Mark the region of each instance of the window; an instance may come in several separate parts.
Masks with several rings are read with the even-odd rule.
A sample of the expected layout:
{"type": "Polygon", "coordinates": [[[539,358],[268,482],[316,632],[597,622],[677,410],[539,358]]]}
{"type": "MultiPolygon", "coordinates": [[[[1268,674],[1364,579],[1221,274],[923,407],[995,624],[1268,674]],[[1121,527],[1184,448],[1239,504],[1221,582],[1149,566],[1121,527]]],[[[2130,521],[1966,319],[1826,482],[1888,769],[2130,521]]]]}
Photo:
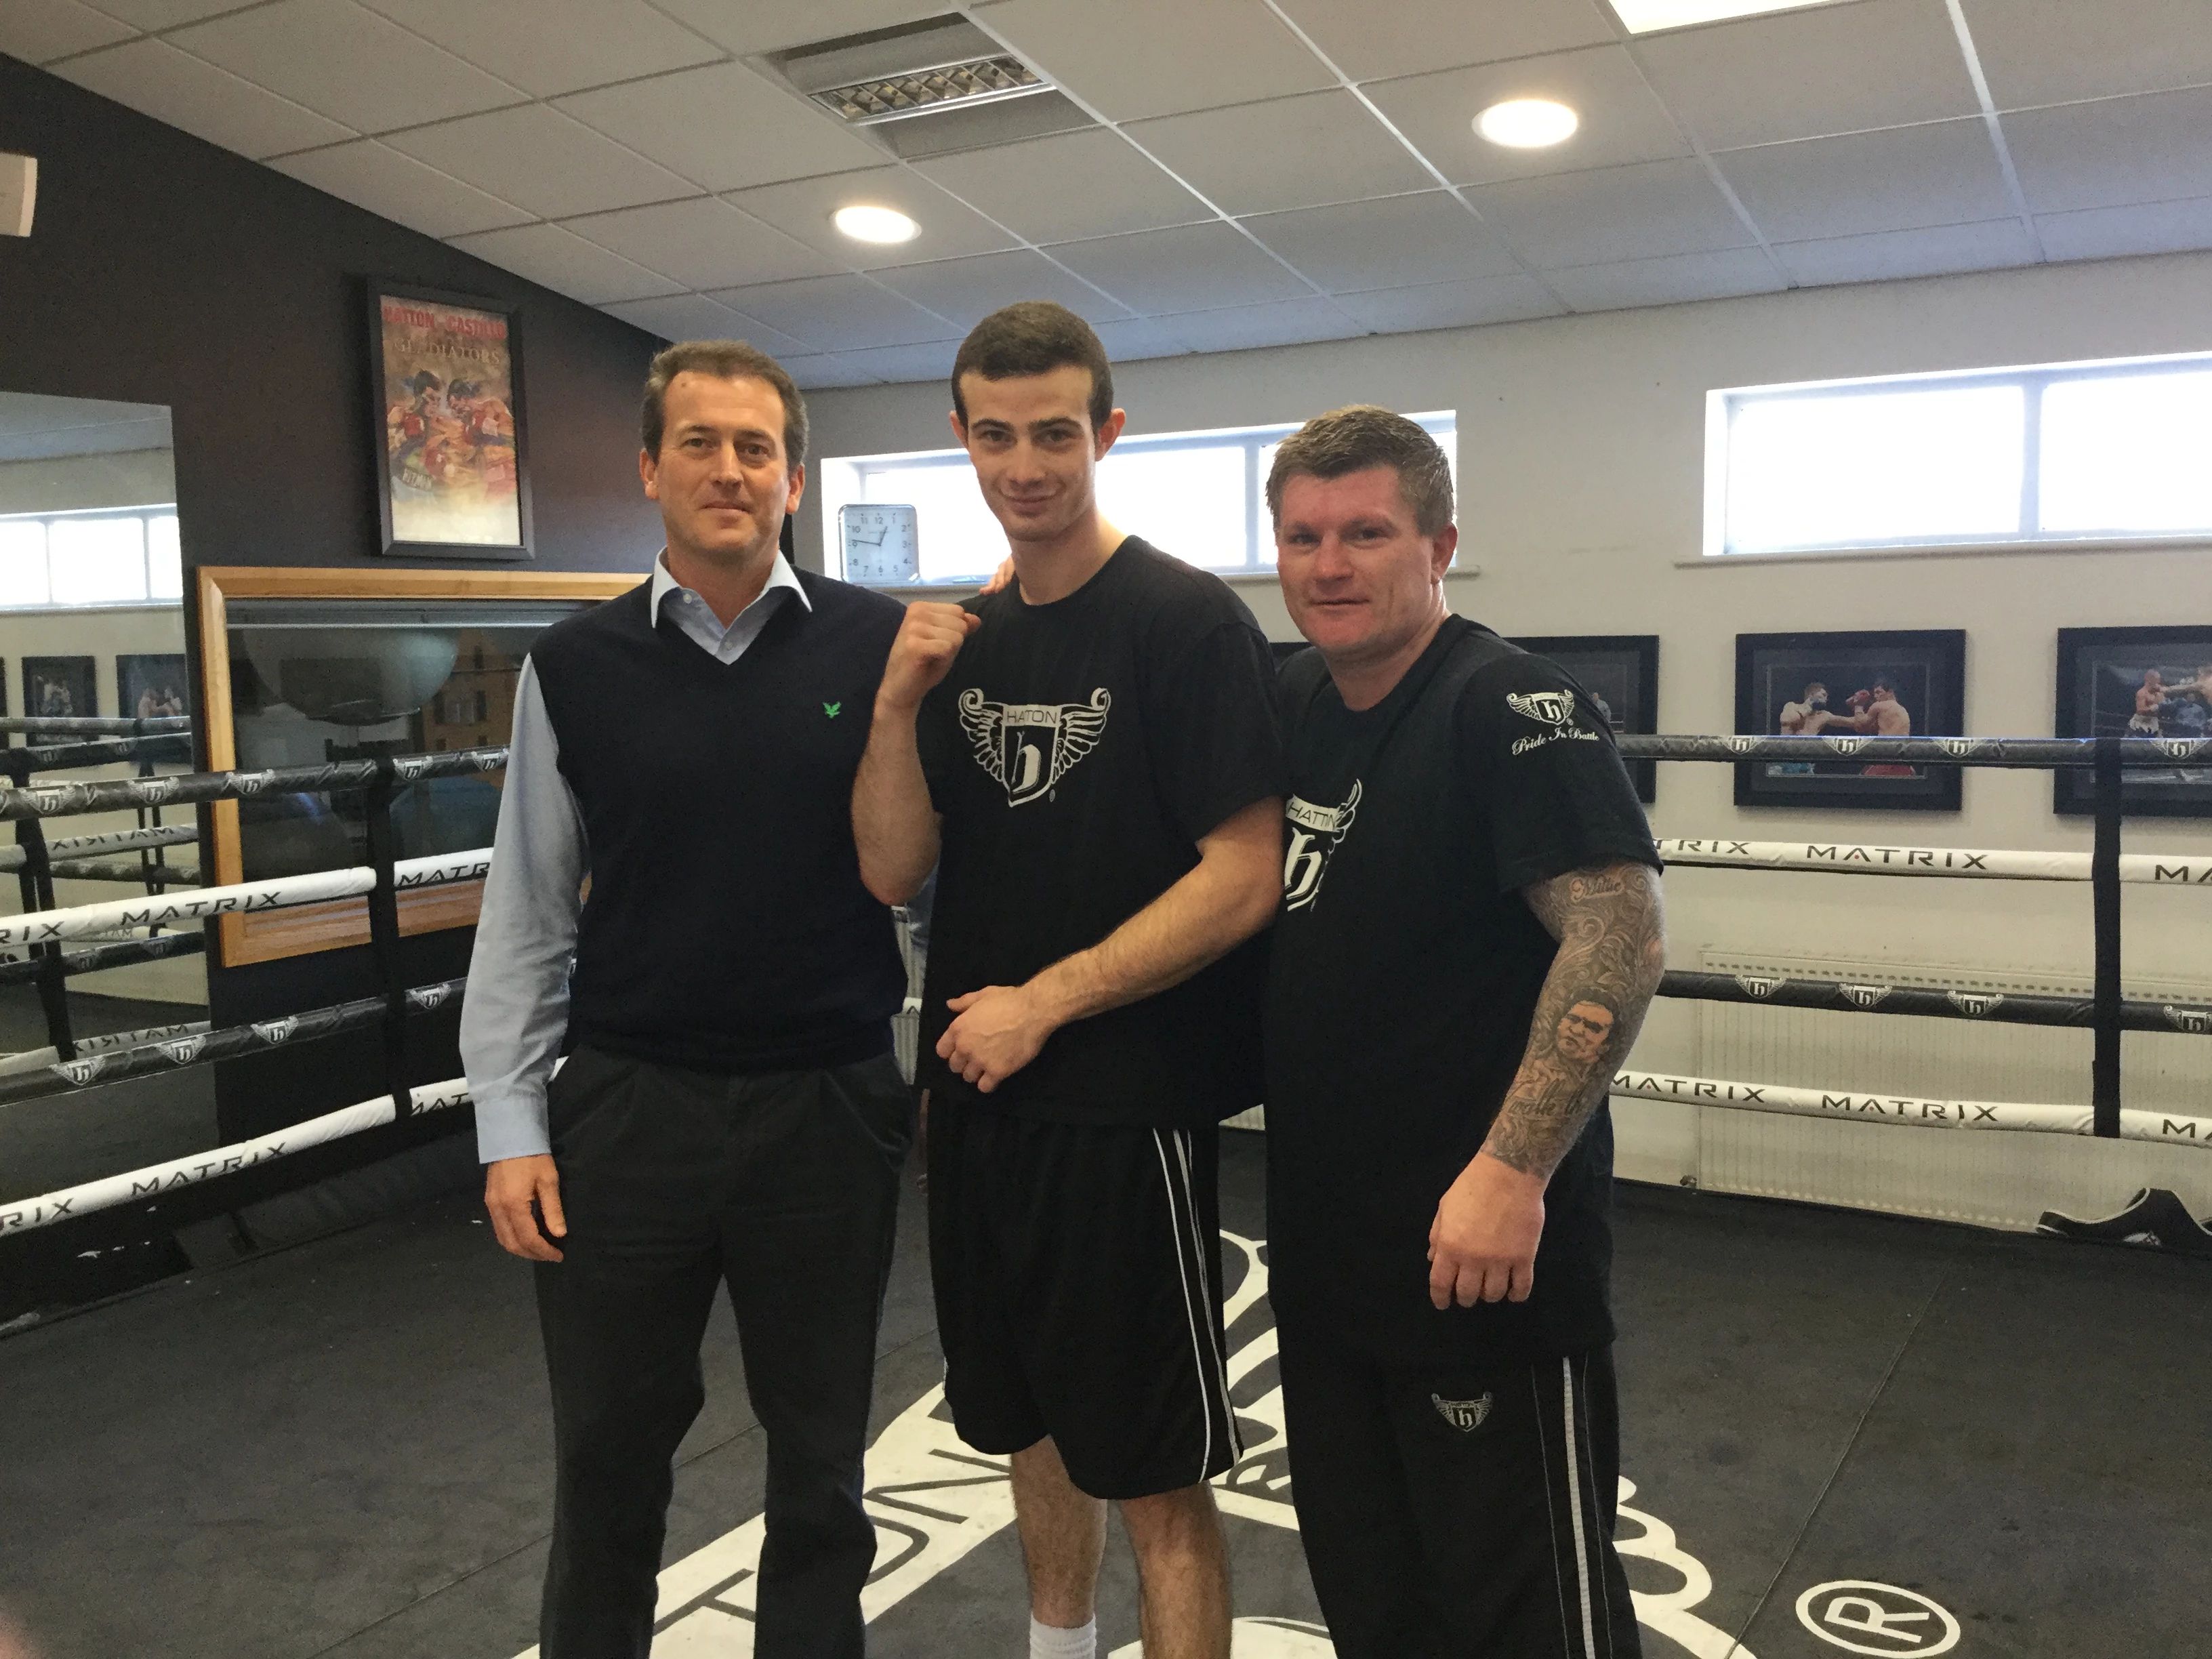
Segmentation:
{"type": "MultiPolygon", "coordinates": [[[[1263,489],[1275,447],[1298,428],[1293,424],[1122,437],[1097,470],[1100,508],[1109,521],[1180,557],[1225,575],[1273,573],[1275,550],[1263,489]]],[[[920,579],[923,583],[969,584],[985,578],[1006,556],[1005,535],[982,500],[965,452],[952,450],[825,459],[822,464],[825,561],[832,570],[842,568],[837,538],[838,508],[850,502],[912,505],[916,510],[920,579]]],[[[1411,416],[1435,437],[1455,470],[1455,416],[1448,410],[1411,416]]]]}
{"type": "Polygon", "coordinates": [[[91,606],[175,601],[182,596],[182,572],[177,515],[170,506],[0,516],[0,610],[91,606]]]}
{"type": "Polygon", "coordinates": [[[2212,538],[2212,355],[1714,391],[1709,394],[1705,553],[1712,555],[2212,538]]]}

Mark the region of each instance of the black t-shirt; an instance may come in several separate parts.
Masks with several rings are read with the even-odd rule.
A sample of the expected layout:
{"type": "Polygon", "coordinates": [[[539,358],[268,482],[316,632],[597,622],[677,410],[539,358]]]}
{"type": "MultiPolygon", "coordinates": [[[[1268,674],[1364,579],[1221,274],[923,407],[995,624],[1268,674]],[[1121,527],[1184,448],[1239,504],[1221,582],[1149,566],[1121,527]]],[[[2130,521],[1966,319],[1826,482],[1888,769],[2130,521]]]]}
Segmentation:
{"type": "Polygon", "coordinates": [[[1079,591],[1050,605],[1028,605],[1016,586],[966,605],[983,619],[920,711],[919,748],[943,837],[921,1034],[921,1083],[937,1095],[1057,1121],[1167,1126],[1208,1124],[1259,1099],[1258,1009],[1264,958],[1249,945],[1166,993],[1061,1027],[1030,1064],[987,1096],[952,1075],[934,1053],[953,998],[988,985],[1019,985],[1055,961],[1097,944],[1197,865],[1196,842],[1243,808],[1283,793],[1284,765],[1272,661],[1263,633],[1227,584],[1130,537],[1079,591]]]}
{"type": "Polygon", "coordinates": [[[1633,788],[1592,700],[1558,667],[1455,617],[1387,697],[1367,711],[1348,711],[1316,652],[1286,663],[1281,684],[1291,771],[1284,907],[1274,929],[1266,1027],[1270,1189],[1271,1295],[1285,1321],[1318,1317],[1386,1361],[1485,1365],[1565,1353],[1609,1340],[1611,1121],[1603,1103],[1552,1178],[1530,1300],[1437,1311],[1428,1301],[1427,1238],[1439,1199],[1480,1146],[1525,1053],[1533,1012],[1557,946],[1521,896],[1521,889],[1582,867],[1659,860],[1633,788]]]}

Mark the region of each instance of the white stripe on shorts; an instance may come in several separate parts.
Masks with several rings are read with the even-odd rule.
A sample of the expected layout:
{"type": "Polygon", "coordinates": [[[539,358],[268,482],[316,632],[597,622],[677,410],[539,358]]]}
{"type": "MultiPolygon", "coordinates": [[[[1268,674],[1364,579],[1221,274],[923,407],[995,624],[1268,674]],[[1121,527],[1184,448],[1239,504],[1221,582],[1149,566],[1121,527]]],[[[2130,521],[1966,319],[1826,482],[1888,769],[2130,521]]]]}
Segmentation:
{"type": "Polygon", "coordinates": [[[1590,1577],[1590,1552],[1581,1490],[1574,1382],[1571,1358],[1563,1358],[1564,1419],[1566,1474],[1576,1568],[1579,1589],[1584,1655],[1587,1659],[1596,1659],[1590,1577]]]}

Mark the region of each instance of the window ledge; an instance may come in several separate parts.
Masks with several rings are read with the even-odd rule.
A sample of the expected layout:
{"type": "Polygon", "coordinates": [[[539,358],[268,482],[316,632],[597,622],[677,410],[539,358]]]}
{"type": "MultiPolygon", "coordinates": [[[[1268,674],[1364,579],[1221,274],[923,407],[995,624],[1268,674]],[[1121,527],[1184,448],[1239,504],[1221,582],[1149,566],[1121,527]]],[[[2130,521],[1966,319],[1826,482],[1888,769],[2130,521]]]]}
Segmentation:
{"type": "MultiPolygon", "coordinates": [[[[872,591],[905,600],[960,599],[973,595],[981,586],[974,582],[952,583],[873,587],[872,591]]],[[[1273,569],[1261,571],[1211,571],[1233,587],[1263,586],[1273,588],[1278,586],[1278,576],[1273,569]]],[[[1444,572],[1446,580],[1474,579],[1481,574],[1480,565],[1455,563],[1444,572]]]]}
{"type": "Polygon", "coordinates": [[[1705,555],[1674,560],[1674,567],[1684,569],[1786,563],[1967,556],[2059,555],[2111,551],[2160,552],[2212,548],[2212,537],[2200,534],[2178,537],[2139,537],[1975,543],[1938,543],[1912,545],[1705,555]]]}

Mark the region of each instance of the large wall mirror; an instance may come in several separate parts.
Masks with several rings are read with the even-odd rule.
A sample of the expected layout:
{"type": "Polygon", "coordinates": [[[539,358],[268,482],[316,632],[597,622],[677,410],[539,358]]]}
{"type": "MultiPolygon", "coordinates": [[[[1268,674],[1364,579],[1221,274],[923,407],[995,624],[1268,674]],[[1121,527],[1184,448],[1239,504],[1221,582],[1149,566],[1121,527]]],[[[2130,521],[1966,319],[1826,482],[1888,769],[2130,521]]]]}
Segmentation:
{"type": "MultiPolygon", "coordinates": [[[[169,412],[167,407],[0,391],[0,712],[20,716],[128,716],[195,713],[181,605],[182,585],[169,412]]],[[[213,1073],[197,1068],[0,1109],[0,1200],[46,1190],[212,1145],[213,1073]]],[[[205,1019],[208,971],[203,957],[189,954],[70,977],[65,996],[70,1031],[82,1043],[205,1019]]],[[[14,1077],[40,1071],[53,1056],[38,988],[0,983],[0,1101],[14,1077]]],[[[57,872],[53,898],[61,906],[103,902],[148,890],[130,880],[75,878],[57,872]]],[[[201,863],[190,843],[102,861],[112,875],[158,862],[182,875],[201,863]]],[[[65,838],[137,827],[146,814],[125,812],[52,820],[49,835],[65,838]]],[[[126,763],[52,774],[57,778],[94,780],[134,776],[139,767],[126,763]]],[[[0,912],[23,909],[17,877],[0,870],[0,912]]],[[[191,825],[191,810],[170,810],[169,823],[191,825]]],[[[188,770],[183,755],[155,769],[188,770]]]]}

